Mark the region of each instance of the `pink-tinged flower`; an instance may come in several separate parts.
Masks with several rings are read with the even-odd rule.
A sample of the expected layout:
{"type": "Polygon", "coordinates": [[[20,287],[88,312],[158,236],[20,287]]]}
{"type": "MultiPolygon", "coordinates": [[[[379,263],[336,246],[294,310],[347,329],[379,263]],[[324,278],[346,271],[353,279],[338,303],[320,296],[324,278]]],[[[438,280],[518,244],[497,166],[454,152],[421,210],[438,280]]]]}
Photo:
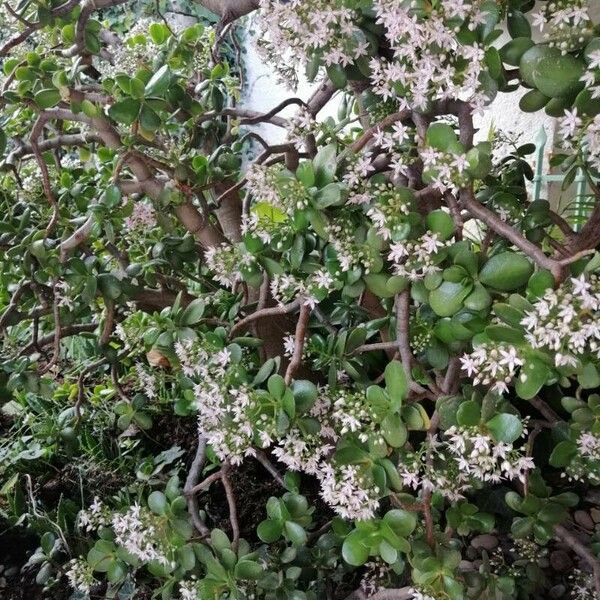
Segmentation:
{"type": "Polygon", "coordinates": [[[545,15],[542,11],[532,14],[532,27],[540,29],[538,30],[542,32],[547,22],[547,19],[545,15]]]}
{"type": "Polygon", "coordinates": [[[124,224],[129,229],[150,229],[156,225],[156,214],[153,207],[146,203],[138,201],[133,206],[133,211],[131,215],[125,219],[124,224]]]}
{"type": "Polygon", "coordinates": [[[459,359],[461,363],[461,368],[467,372],[467,376],[470,377],[478,373],[478,364],[471,355],[465,355],[459,359]]]}
{"type": "Polygon", "coordinates": [[[577,115],[577,108],[574,108],[573,111],[564,110],[565,115],[560,122],[560,133],[563,138],[567,139],[573,137],[578,129],[582,123],[581,119],[577,115]]]}

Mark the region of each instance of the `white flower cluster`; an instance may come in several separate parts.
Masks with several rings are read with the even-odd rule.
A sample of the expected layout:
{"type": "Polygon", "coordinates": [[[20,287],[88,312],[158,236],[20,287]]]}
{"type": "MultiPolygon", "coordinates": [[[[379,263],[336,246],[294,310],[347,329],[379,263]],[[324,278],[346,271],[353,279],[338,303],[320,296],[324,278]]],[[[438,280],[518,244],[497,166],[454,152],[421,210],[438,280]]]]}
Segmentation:
{"type": "Polygon", "coordinates": [[[600,436],[597,435],[590,431],[583,431],[579,433],[576,442],[576,455],[572,457],[569,463],[561,474],[562,477],[577,481],[588,481],[594,485],[600,484],[600,436]]]}
{"type": "Polygon", "coordinates": [[[273,454],[277,459],[288,467],[291,471],[301,471],[311,475],[318,475],[324,463],[322,461],[328,458],[334,449],[332,444],[324,440],[322,431],[315,435],[308,435],[302,432],[298,429],[293,429],[284,436],[273,450],[273,454]]]}
{"type": "Polygon", "coordinates": [[[150,65],[153,59],[154,45],[151,39],[147,34],[152,21],[149,19],[142,18],[137,20],[128,32],[126,37],[124,43],[111,47],[110,63],[105,60],[97,60],[95,66],[105,78],[113,78],[121,72],[133,77],[138,69],[145,65],[150,65]]]}
{"type": "MultiPolygon", "coordinates": [[[[415,490],[426,490],[437,491],[452,502],[464,498],[464,494],[480,483],[498,483],[503,480],[524,479],[526,472],[534,467],[533,459],[524,454],[524,450],[504,442],[497,442],[488,434],[481,431],[479,427],[462,427],[454,426],[446,431],[442,441],[435,438],[423,444],[418,452],[407,455],[400,466],[400,475],[404,485],[415,490]]],[[[523,436],[527,435],[524,421],[523,436]]]]}
{"type": "Polygon", "coordinates": [[[189,340],[179,341],[175,343],[174,348],[176,354],[181,364],[182,369],[185,375],[189,377],[197,377],[201,379],[214,378],[214,377],[223,378],[226,373],[226,369],[231,359],[231,355],[230,351],[226,349],[216,352],[208,352],[198,345],[189,340]]]}
{"type": "Polygon", "coordinates": [[[364,566],[365,571],[360,582],[360,589],[369,597],[386,588],[387,581],[391,571],[390,565],[381,560],[376,562],[374,561],[367,562],[364,566]]]}
{"type": "Polygon", "coordinates": [[[70,310],[74,309],[73,296],[71,287],[67,281],[61,280],[56,283],[54,287],[54,291],[55,299],[58,305],[65,307],[70,310]]]}
{"type": "Polygon", "coordinates": [[[415,139],[415,133],[414,129],[407,126],[400,122],[392,126],[391,131],[383,131],[379,129],[375,134],[373,138],[373,143],[381,149],[386,151],[390,160],[389,167],[394,177],[404,176],[408,175],[407,155],[415,139]]]}
{"type": "Polygon", "coordinates": [[[242,280],[242,274],[239,267],[245,267],[249,268],[256,265],[256,260],[254,256],[246,250],[243,244],[237,245],[232,245],[224,243],[219,246],[212,246],[205,251],[205,258],[207,267],[213,272],[213,279],[222,285],[233,290],[238,282],[242,280]]]}
{"type": "Polygon", "coordinates": [[[273,298],[281,305],[291,301],[296,298],[301,297],[304,304],[313,308],[332,291],[335,289],[336,279],[326,270],[322,267],[302,280],[290,274],[275,274],[271,280],[270,287],[273,298]]]}
{"type": "Polygon", "coordinates": [[[251,390],[243,387],[228,387],[219,386],[214,380],[200,383],[195,386],[195,392],[198,408],[199,428],[217,455],[222,460],[228,460],[236,466],[243,462],[244,457],[254,455],[255,451],[252,446],[254,438],[255,416],[258,406],[258,402],[251,390]]]}
{"type": "MultiPolygon", "coordinates": [[[[375,431],[377,427],[374,417],[373,410],[370,404],[367,400],[364,392],[353,393],[340,388],[332,398],[333,402],[331,416],[331,421],[341,436],[350,433],[358,433],[358,437],[361,442],[367,442],[375,431]]],[[[377,442],[381,444],[386,443],[379,433],[377,442]]]]}
{"type": "Polygon", "coordinates": [[[349,203],[362,204],[369,202],[369,194],[359,192],[364,180],[375,168],[372,162],[374,154],[384,151],[389,159],[389,168],[395,177],[407,176],[408,172],[408,154],[413,145],[415,135],[413,129],[399,121],[392,126],[390,130],[378,128],[371,139],[369,150],[360,154],[354,155],[349,158],[343,180],[351,189],[349,203]]]}
{"type": "Polygon", "coordinates": [[[350,204],[363,204],[369,202],[369,195],[362,193],[358,193],[355,188],[361,188],[364,180],[374,169],[372,162],[372,156],[371,152],[365,152],[364,154],[350,156],[342,180],[352,191],[348,200],[350,204]]]}
{"type": "Polygon", "coordinates": [[[363,269],[367,275],[373,266],[375,258],[369,246],[361,240],[357,238],[357,228],[353,221],[345,215],[341,214],[329,223],[326,228],[330,243],[336,252],[338,261],[343,272],[351,271],[358,268],[363,269]]]}
{"type": "MultiPolygon", "coordinates": [[[[506,442],[497,442],[488,434],[482,433],[478,427],[458,427],[454,426],[445,432],[446,440],[445,449],[452,454],[458,465],[461,479],[468,481],[472,479],[482,482],[498,483],[504,479],[510,480],[517,479],[523,483],[527,472],[535,466],[532,457],[523,455],[523,451],[506,442]]],[[[527,436],[526,422],[524,422],[522,437],[527,436]]]]}
{"type": "Polygon", "coordinates": [[[156,213],[154,209],[151,205],[141,201],[136,201],[133,205],[132,214],[124,220],[124,224],[127,229],[134,230],[147,230],[155,227],[157,223],[156,218],[156,213]]]}
{"type": "MultiPolygon", "coordinates": [[[[559,126],[560,134],[563,139],[563,147],[569,151],[575,151],[578,147],[582,149],[585,159],[594,169],[600,169],[600,115],[596,115],[591,119],[584,120],[578,116],[578,111],[575,107],[572,111],[565,110],[565,116],[559,120],[559,126]]],[[[600,85],[590,88],[591,92],[595,99],[600,98],[600,85]]],[[[600,66],[600,51],[598,51],[597,65],[600,66]]],[[[597,69],[594,73],[598,73],[597,69]]]]}
{"type": "Polygon", "coordinates": [[[420,155],[427,174],[432,180],[432,185],[441,192],[459,189],[468,183],[468,176],[467,171],[468,163],[466,155],[449,152],[443,152],[431,147],[427,147],[420,150],[420,155]]]}
{"type": "Polygon", "coordinates": [[[569,597],[572,600],[600,600],[600,594],[596,589],[593,574],[585,572],[579,569],[573,569],[567,578],[571,581],[569,597]]]}
{"type": "Polygon", "coordinates": [[[361,467],[356,465],[348,465],[334,466],[328,463],[321,463],[317,476],[320,482],[321,488],[320,493],[323,499],[342,517],[347,519],[364,520],[372,518],[379,506],[379,497],[381,490],[368,478],[361,472],[361,467]]]}
{"type": "Polygon", "coordinates": [[[389,250],[388,258],[393,264],[394,271],[396,275],[404,276],[408,278],[412,281],[416,281],[424,278],[427,274],[435,272],[439,270],[435,263],[436,254],[442,249],[452,244],[451,240],[445,241],[440,240],[438,234],[428,231],[419,238],[415,240],[402,241],[391,244],[389,250]]]}
{"type": "MultiPolygon", "coordinates": [[[[558,289],[548,289],[543,296],[534,302],[531,310],[526,311],[521,323],[525,330],[525,338],[529,347],[547,351],[551,356],[556,367],[578,368],[582,359],[587,358],[594,360],[600,359],[600,280],[596,274],[582,275],[577,278],[572,278],[558,289]]],[[[462,368],[476,385],[490,386],[500,393],[505,393],[516,375],[518,368],[524,364],[524,358],[515,346],[504,343],[498,344],[483,344],[461,358],[462,368]]]]}
{"type": "Polygon", "coordinates": [[[155,398],[157,395],[156,384],[156,380],[155,376],[147,371],[142,364],[138,362],[135,366],[136,373],[138,378],[139,386],[143,391],[146,396],[151,399],[155,398]]]}
{"type": "Polygon", "coordinates": [[[70,587],[77,592],[89,595],[93,587],[100,582],[94,578],[93,570],[88,561],[82,558],[77,558],[69,561],[68,568],[65,573],[67,579],[70,587]]]}
{"type": "Polygon", "coordinates": [[[586,0],[552,0],[554,1],[541,4],[539,11],[532,15],[532,24],[544,34],[544,38],[550,47],[556,47],[565,53],[576,49],[589,37],[593,36],[593,24],[590,18],[588,5],[586,0]]]}
{"type": "Polygon", "coordinates": [[[159,519],[148,510],[135,503],[129,507],[128,511],[124,514],[117,513],[113,516],[111,525],[115,534],[115,542],[141,561],[146,563],[155,561],[168,567],[174,567],[175,563],[168,556],[172,550],[171,546],[161,535],[159,519]]]}
{"type": "Polygon", "coordinates": [[[430,100],[457,99],[468,101],[480,109],[487,101],[479,81],[480,75],[485,69],[485,53],[483,48],[476,44],[470,45],[460,43],[457,34],[463,25],[472,30],[486,21],[485,3],[480,0],[441,0],[432,5],[431,10],[423,11],[419,3],[394,0],[375,0],[374,5],[378,22],[384,26],[387,39],[395,56],[390,60],[372,58],[371,63],[374,91],[385,99],[392,98],[416,108],[424,110],[430,100]]]}
{"type": "Polygon", "coordinates": [[[310,416],[317,419],[322,426],[317,434],[307,434],[295,428],[287,433],[272,450],[273,455],[291,470],[303,472],[317,477],[321,488],[320,493],[323,498],[340,516],[350,519],[367,519],[373,517],[379,505],[380,490],[374,485],[369,474],[362,471],[360,466],[352,465],[339,465],[330,459],[335,449],[335,442],[345,433],[357,433],[359,438],[364,439],[363,426],[369,434],[372,429],[365,398],[362,402],[366,409],[351,408],[352,415],[344,415],[344,406],[358,405],[358,399],[352,400],[353,394],[337,391],[331,396],[326,389],[322,389],[318,399],[310,411],[310,416]]]}
{"type": "MultiPolygon", "coordinates": [[[[369,44],[363,32],[354,25],[359,15],[347,6],[345,1],[333,3],[329,0],[291,0],[285,3],[274,0],[261,0],[259,43],[259,48],[268,59],[278,57],[280,61],[283,52],[286,56],[286,63],[297,65],[302,62],[308,62],[313,54],[318,53],[326,66],[336,65],[347,66],[369,53],[369,44]]],[[[290,83],[296,83],[293,74],[290,83]]]]}
{"type": "MultiPolygon", "coordinates": [[[[563,147],[568,151],[573,151],[579,148],[587,162],[595,169],[600,169],[600,115],[596,115],[592,118],[581,115],[576,107],[571,110],[564,110],[564,116],[559,122],[559,131],[563,141],[563,147]]],[[[580,80],[584,83],[586,90],[594,101],[600,99],[600,49],[594,49],[586,52],[587,67],[580,80]]],[[[588,32],[576,27],[577,45],[581,44],[588,32]]],[[[571,11],[580,11],[587,16],[587,6],[569,8],[567,5],[563,10],[567,13],[571,11]]],[[[567,23],[564,19],[560,21],[562,28],[567,23]]],[[[553,1],[549,6],[558,4],[553,1]]],[[[590,28],[590,21],[586,26],[590,28]]],[[[565,40],[562,44],[568,44],[565,40]]]]}
{"type": "Polygon", "coordinates": [[[206,438],[220,460],[228,460],[233,464],[241,464],[245,456],[255,454],[252,446],[257,418],[256,411],[258,403],[251,390],[239,385],[229,384],[229,368],[231,364],[231,353],[226,349],[219,351],[208,351],[195,342],[188,341],[175,343],[175,351],[185,375],[196,380],[194,392],[198,414],[198,424],[200,433],[206,438]]]}
{"type": "Polygon", "coordinates": [[[600,437],[590,432],[582,432],[578,438],[577,443],[579,454],[584,457],[592,461],[600,461],[600,437]]]}
{"type": "Polygon", "coordinates": [[[600,98],[600,85],[598,81],[598,77],[600,68],[600,49],[589,51],[587,58],[588,63],[586,72],[582,75],[581,80],[583,82],[590,93],[592,98],[596,99],[600,98]]]}
{"type": "Polygon", "coordinates": [[[199,600],[202,596],[202,587],[199,581],[192,580],[185,580],[179,582],[179,588],[180,600],[199,600]]]}
{"type": "Polygon", "coordinates": [[[548,350],[554,354],[555,366],[577,366],[580,358],[589,353],[594,360],[600,359],[600,280],[597,275],[592,274],[587,277],[583,275],[577,278],[572,278],[557,290],[550,289],[538,300],[533,305],[532,309],[520,323],[527,329],[526,340],[534,348],[548,350]]]}
{"type": "Polygon", "coordinates": [[[87,532],[97,530],[102,527],[109,525],[112,515],[111,511],[100,501],[98,497],[95,497],[93,502],[90,506],[88,510],[79,511],[77,523],[79,528],[87,532]]]}
{"type": "Polygon", "coordinates": [[[426,444],[422,444],[418,452],[408,453],[402,457],[399,467],[399,472],[403,485],[413,490],[438,491],[446,498],[453,502],[464,498],[464,494],[471,488],[464,480],[460,481],[457,463],[449,453],[439,450],[443,445],[437,438],[433,438],[426,444]],[[429,457],[430,453],[437,459],[433,462],[429,457]]]}
{"type": "Polygon", "coordinates": [[[397,233],[401,233],[405,225],[406,221],[404,217],[409,214],[412,207],[411,198],[412,194],[406,190],[389,184],[380,183],[372,185],[371,195],[374,199],[372,207],[368,209],[367,214],[377,229],[378,234],[385,240],[394,239],[397,233]]]}
{"type": "Polygon", "coordinates": [[[139,387],[143,390],[143,393],[151,399],[156,398],[157,394],[156,389],[156,377],[152,373],[148,373],[142,364],[138,362],[139,363],[135,363],[135,371],[137,375],[139,387]]]}
{"type": "Polygon", "coordinates": [[[260,165],[254,162],[248,169],[246,173],[246,190],[255,198],[257,202],[266,202],[279,208],[283,208],[281,203],[279,190],[277,186],[278,180],[279,169],[276,165],[270,166],[260,165]]]}
{"type": "Polygon", "coordinates": [[[286,127],[288,134],[288,141],[296,145],[299,150],[305,145],[307,136],[314,135],[319,131],[319,126],[315,118],[306,107],[301,106],[295,114],[288,119],[286,127]]]}
{"type": "Polygon", "coordinates": [[[495,391],[502,394],[508,391],[508,386],[513,380],[516,374],[517,368],[523,365],[523,360],[514,346],[506,344],[481,344],[471,353],[460,358],[463,370],[467,372],[467,376],[473,378],[473,385],[491,386],[495,391]]]}

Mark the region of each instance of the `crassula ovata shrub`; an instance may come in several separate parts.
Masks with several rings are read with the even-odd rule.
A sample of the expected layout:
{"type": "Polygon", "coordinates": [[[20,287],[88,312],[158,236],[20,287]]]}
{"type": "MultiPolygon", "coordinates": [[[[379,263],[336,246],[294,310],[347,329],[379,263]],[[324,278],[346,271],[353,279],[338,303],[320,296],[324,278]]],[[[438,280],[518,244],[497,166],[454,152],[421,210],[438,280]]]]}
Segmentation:
{"type": "Polygon", "coordinates": [[[338,599],[600,598],[600,270],[600,30],[585,0],[202,0],[190,6],[127,0],[4,2],[0,6],[0,206],[0,404],[0,517],[4,528],[36,540],[19,575],[46,598],[138,598],[307,600],[338,599]],[[558,141],[549,161],[563,176],[567,207],[532,197],[534,135],[514,141],[497,131],[477,131],[473,120],[499,95],[519,90],[521,112],[544,112],[557,120],[558,141]],[[244,108],[243,25],[251,20],[260,54],[292,86],[303,72],[316,88],[308,102],[294,96],[273,107],[266,88],[264,113],[244,108]],[[266,123],[284,130],[286,141],[272,145],[253,126],[266,123]],[[587,200],[574,211],[571,185],[578,175],[587,181],[587,200]],[[163,13],[180,10],[193,22],[170,21],[163,13]],[[333,100],[338,104],[337,118],[318,115],[333,100]]]}

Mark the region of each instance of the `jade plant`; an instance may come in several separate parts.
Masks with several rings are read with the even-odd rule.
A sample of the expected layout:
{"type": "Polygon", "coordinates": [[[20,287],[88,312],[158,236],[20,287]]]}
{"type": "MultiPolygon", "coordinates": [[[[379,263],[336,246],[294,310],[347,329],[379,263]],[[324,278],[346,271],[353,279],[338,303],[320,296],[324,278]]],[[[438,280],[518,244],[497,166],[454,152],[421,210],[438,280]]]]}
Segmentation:
{"type": "Polygon", "coordinates": [[[600,29],[592,0],[200,0],[189,2],[130,0],[2,0],[0,14],[0,532],[0,563],[7,565],[7,597],[308,600],[337,599],[600,598],[600,371],[600,29]],[[536,133],[476,130],[474,115],[493,111],[493,100],[513,91],[521,96],[517,112],[542,113],[556,120],[557,137],[549,165],[562,181],[561,202],[532,190],[536,133]],[[314,94],[272,105],[268,85],[260,80],[264,109],[245,108],[245,57],[240,44],[253,42],[271,71],[295,86],[301,76],[314,83],[314,94]],[[257,125],[280,129],[277,143],[257,125]],[[24,556],[12,554],[14,535],[24,556]]]}

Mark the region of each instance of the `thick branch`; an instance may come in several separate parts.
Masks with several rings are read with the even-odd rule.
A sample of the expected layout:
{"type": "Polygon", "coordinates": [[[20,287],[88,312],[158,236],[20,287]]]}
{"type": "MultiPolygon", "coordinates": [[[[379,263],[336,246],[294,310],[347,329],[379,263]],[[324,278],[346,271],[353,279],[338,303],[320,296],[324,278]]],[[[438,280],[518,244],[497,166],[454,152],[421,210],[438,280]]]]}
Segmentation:
{"type": "MultiPolygon", "coordinates": [[[[93,332],[96,328],[98,324],[96,323],[88,323],[86,324],[80,324],[68,325],[61,328],[60,333],[60,338],[62,339],[83,333],[89,332],[93,332]]],[[[24,356],[36,351],[54,342],[55,336],[55,332],[42,337],[22,348],[19,352],[19,356],[24,356]]]]}
{"type": "Polygon", "coordinates": [[[562,525],[555,525],[554,528],[555,536],[569,547],[581,558],[587,562],[593,571],[594,583],[597,593],[600,594],[600,559],[574,535],[562,525]]]}
{"type": "Polygon", "coordinates": [[[563,269],[559,263],[545,254],[541,248],[528,240],[518,231],[509,224],[501,220],[498,215],[477,201],[474,195],[472,188],[466,188],[461,191],[460,199],[463,207],[468,210],[470,214],[483,222],[498,234],[505,238],[530,257],[542,268],[549,270],[558,282],[562,281],[563,275],[563,269]]]}
{"type": "Polygon", "coordinates": [[[344,599],[347,600],[411,600],[414,596],[412,588],[406,587],[405,588],[389,589],[384,589],[379,591],[372,595],[368,595],[361,589],[356,590],[344,599]]]}
{"type": "Polygon", "coordinates": [[[288,386],[291,382],[296,372],[300,367],[302,362],[302,356],[306,334],[311,312],[310,306],[306,304],[302,304],[295,332],[295,340],[294,351],[291,359],[285,374],[285,381],[288,386]]]}
{"type": "Polygon", "coordinates": [[[243,17],[249,14],[259,8],[259,0],[196,0],[204,7],[220,17],[224,25],[243,17]]]}
{"type": "Polygon", "coordinates": [[[232,530],[232,540],[234,548],[237,547],[240,537],[240,532],[235,495],[228,474],[228,469],[222,469],[221,481],[225,491],[225,492],[229,510],[229,517],[232,530]]]}
{"type": "Polygon", "coordinates": [[[411,390],[421,394],[427,390],[412,380],[411,368],[414,360],[410,346],[410,332],[409,328],[410,316],[410,293],[408,289],[398,294],[396,298],[396,331],[397,343],[400,356],[411,390]]]}
{"type": "Polygon", "coordinates": [[[286,305],[271,307],[256,311],[235,324],[230,331],[229,337],[231,338],[235,337],[235,335],[248,328],[248,326],[258,319],[263,319],[290,313],[298,309],[302,302],[298,299],[286,305]]]}
{"type": "Polygon", "coordinates": [[[196,453],[186,480],[183,491],[187,500],[188,510],[195,528],[203,537],[209,535],[210,531],[200,516],[197,496],[190,491],[196,486],[205,461],[206,441],[203,436],[199,436],[196,453]]]}
{"type": "Polygon", "coordinates": [[[412,111],[406,110],[397,112],[387,116],[380,122],[364,132],[362,136],[353,143],[350,147],[353,152],[360,152],[378,132],[390,126],[399,121],[402,121],[410,117],[412,111]]]}

